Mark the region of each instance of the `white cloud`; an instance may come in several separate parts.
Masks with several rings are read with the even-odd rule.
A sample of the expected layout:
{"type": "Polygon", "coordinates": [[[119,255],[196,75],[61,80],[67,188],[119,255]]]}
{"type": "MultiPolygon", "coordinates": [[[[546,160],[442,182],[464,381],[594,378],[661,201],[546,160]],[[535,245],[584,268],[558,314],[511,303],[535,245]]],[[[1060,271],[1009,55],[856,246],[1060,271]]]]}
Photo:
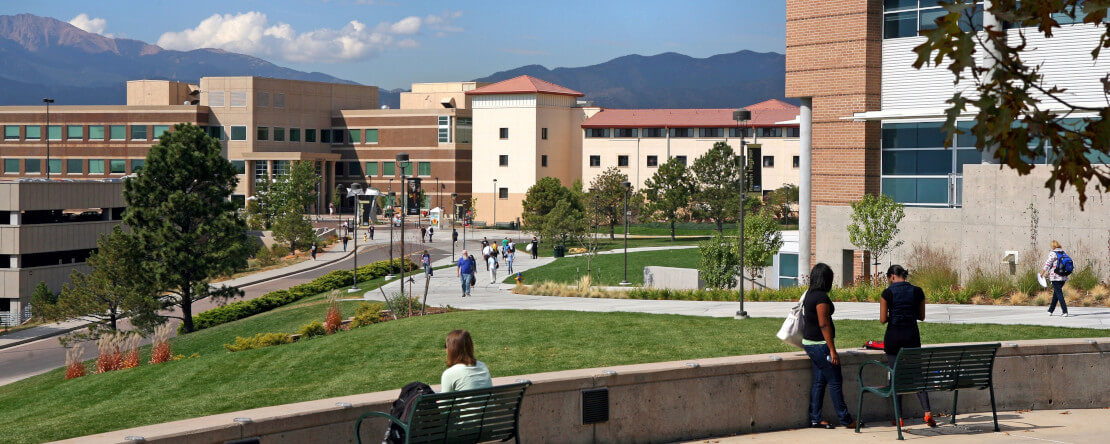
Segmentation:
{"type": "Polygon", "coordinates": [[[409,36],[418,36],[425,25],[442,33],[460,13],[449,13],[424,17],[410,16],[394,22],[384,22],[372,27],[356,20],[349,21],[342,29],[323,28],[299,33],[289,24],[280,22],[271,24],[264,13],[254,11],[238,14],[215,14],[201,21],[196,27],[178,32],[166,32],[158,40],[158,45],[172,50],[189,50],[201,48],[215,48],[263,57],[273,57],[293,62],[341,62],[365,59],[376,55],[389,48],[413,48],[419,46],[419,42],[409,36]]]}
{"type": "Polygon", "coordinates": [[[107,24],[106,20],[102,18],[91,18],[85,13],[81,13],[69,21],[68,23],[87,32],[98,34],[108,37],[112,37],[112,34],[106,34],[104,31],[106,30],[107,24]]]}

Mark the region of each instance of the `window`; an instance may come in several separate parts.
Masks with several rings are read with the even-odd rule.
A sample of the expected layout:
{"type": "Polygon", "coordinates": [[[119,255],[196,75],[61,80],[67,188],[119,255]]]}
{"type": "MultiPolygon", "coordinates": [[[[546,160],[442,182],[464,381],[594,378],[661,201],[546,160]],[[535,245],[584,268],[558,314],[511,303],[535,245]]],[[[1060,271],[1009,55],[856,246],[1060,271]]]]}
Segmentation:
{"type": "Polygon", "coordinates": [[[660,138],[665,137],[664,128],[642,128],[641,131],[641,137],[648,138],[660,138]]]}
{"type": "MultiPolygon", "coordinates": [[[[940,122],[921,122],[917,123],[891,123],[882,125],[881,187],[883,192],[899,202],[910,205],[959,206],[961,200],[959,187],[962,183],[962,165],[981,162],[981,155],[974,147],[974,137],[957,137],[951,150],[943,147],[945,137],[940,122]]],[[[972,122],[958,122],[957,127],[965,131],[970,129],[972,122]]]]}
{"type": "Polygon", "coordinates": [[[646,166],[649,167],[657,167],[658,165],[658,156],[653,155],[649,155],[646,159],[646,166]]]}
{"type": "Polygon", "coordinates": [[[685,166],[686,164],[687,166],[687,156],[675,156],[675,160],[676,160],[681,164],[685,166]]]}
{"type": "Polygon", "coordinates": [[[508,166],[509,164],[509,159],[508,155],[499,155],[499,166],[508,166]]]}
{"type": "Polygon", "coordinates": [[[147,126],[143,125],[131,125],[131,140],[148,140],[147,126]]]}
{"type": "Polygon", "coordinates": [[[618,155],[618,167],[628,167],[629,165],[629,156],[627,155],[618,155]]]}
{"type": "Polygon", "coordinates": [[[209,92],[208,97],[208,105],[211,107],[221,107],[225,106],[225,93],[222,91],[215,91],[213,92],[209,92]]]}
{"type": "Polygon", "coordinates": [[[504,199],[508,199],[509,195],[508,188],[499,188],[498,193],[498,198],[504,200],[504,199]]]}
{"type": "Polygon", "coordinates": [[[333,129],[331,132],[332,142],[333,145],[337,144],[341,144],[345,143],[345,131],[337,129],[333,129]]]}
{"type": "Polygon", "coordinates": [[[97,125],[95,126],[89,126],[89,140],[105,140],[105,126],[101,125],[97,125]]]}
{"type": "Polygon", "coordinates": [[[361,130],[357,129],[348,130],[348,139],[350,144],[354,144],[361,143],[362,137],[361,130]]]}
{"type": "Polygon", "coordinates": [[[59,125],[52,125],[47,128],[47,136],[49,140],[62,140],[62,127],[59,125]]]}
{"type": "Polygon", "coordinates": [[[126,140],[126,126],[122,125],[110,125],[109,128],[109,140],[126,140]]]}
{"type": "Polygon", "coordinates": [[[269,178],[268,169],[268,161],[254,161],[254,176],[255,182],[263,181],[269,178]]]}
{"type": "Polygon", "coordinates": [[[609,138],[609,128],[589,128],[586,132],[586,138],[609,138]]]}
{"type": "Polygon", "coordinates": [[[431,176],[431,162],[418,162],[418,176],[431,176]]]}
{"type": "Polygon", "coordinates": [[[247,132],[246,126],[230,126],[230,140],[235,141],[245,141],[247,132]]]}
{"type": "Polygon", "coordinates": [[[41,130],[42,132],[42,126],[25,126],[24,131],[25,136],[25,140],[40,140],[42,137],[41,130]]]}
{"type": "Polygon", "coordinates": [[[792,156],[792,167],[795,168],[800,168],[800,156],[792,156]]]}
{"type": "Polygon", "coordinates": [[[52,174],[62,174],[62,159],[49,159],[47,163],[48,170],[52,174]]]}
{"type": "Polygon", "coordinates": [[[355,161],[351,161],[353,162],[348,162],[347,171],[349,176],[359,177],[363,176],[359,162],[355,161]]]}
{"type": "Polygon", "coordinates": [[[447,143],[451,142],[450,126],[451,116],[438,116],[438,143],[447,143]]]}
{"type": "Polygon", "coordinates": [[[753,128],[749,127],[741,127],[739,128],[735,127],[730,127],[729,130],[729,137],[752,137],[753,132],[753,128]]]}
{"type": "Polygon", "coordinates": [[[285,128],[279,127],[273,127],[273,141],[285,141],[285,128]]]}
{"type": "Polygon", "coordinates": [[[691,128],[673,128],[671,131],[671,136],[677,138],[684,138],[693,137],[693,132],[691,128]]]}
{"type": "Polygon", "coordinates": [[[338,176],[346,176],[346,162],[339,161],[335,163],[335,175],[338,176]]]}
{"type": "Polygon", "coordinates": [[[391,161],[382,162],[382,176],[395,176],[396,174],[395,162],[391,161]]]}
{"type": "Polygon", "coordinates": [[[224,129],[224,127],[220,126],[211,126],[205,128],[207,134],[211,137],[218,140],[226,140],[226,135],[224,129]]]}
{"type": "Polygon", "coordinates": [[[783,137],[794,138],[800,137],[800,128],[794,127],[788,127],[783,129],[783,137]]]}
{"type": "Polygon", "coordinates": [[[508,139],[509,135],[508,137],[509,132],[508,128],[499,128],[499,138],[502,139],[508,139]]]}
{"type": "Polygon", "coordinates": [[[41,165],[41,159],[25,159],[25,174],[42,174],[41,165]]]}
{"type": "Polygon", "coordinates": [[[589,158],[589,163],[590,167],[600,167],[601,162],[600,160],[600,156],[596,155],[591,155],[589,158]]]}
{"type": "Polygon", "coordinates": [[[547,140],[548,138],[548,128],[541,128],[541,139],[543,140],[547,140]]]}
{"type": "Polygon", "coordinates": [[[723,132],[721,128],[700,128],[700,137],[708,137],[715,138],[722,137],[723,132]]]}
{"type": "Polygon", "coordinates": [[[256,95],[256,106],[261,107],[266,107],[270,106],[270,93],[266,92],[257,92],[256,95]]]}
{"type": "Polygon", "coordinates": [[[759,129],[759,137],[782,137],[782,127],[763,127],[759,129]]]}
{"type": "Polygon", "coordinates": [[[231,91],[229,94],[229,101],[231,107],[247,107],[247,93],[244,91],[231,91]]]}
{"type": "Polygon", "coordinates": [[[160,139],[163,135],[169,131],[169,125],[153,125],[153,131],[152,135],[154,140],[160,139]]]}
{"type": "Polygon", "coordinates": [[[136,173],[144,167],[145,163],[145,159],[133,159],[129,162],[131,162],[131,172],[136,173]]]}
{"type": "Polygon", "coordinates": [[[456,117],[455,136],[456,143],[471,143],[472,129],[472,118],[466,117],[456,117]]]}
{"type": "Polygon", "coordinates": [[[548,165],[548,156],[546,155],[541,155],[541,167],[547,167],[548,165]]]}
{"type": "Polygon", "coordinates": [[[103,175],[105,171],[104,168],[104,159],[90,159],[88,162],[88,170],[90,175],[103,175]]]}
{"type": "Polygon", "coordinates": [[[281,176],[288,176],[290,169],[290,160],[273,160],[273,170],[272,175],[276,177],[281,176]]]}
{"type": "Polygon", "coordinates": [[[84,161],[81,159],[66,159],[66,169],[67,174],[84,174],[84,161]]]}
{"type": "Polygon", "coordinates": [[[265,141],[269,140],[269,127],[257,127],[256,136],[256,141],[265,141]]]}
{"type": "Polygon", "coordinates": [[[275,93],[274,96],[273,106],[279,108],[285,107],[285,103],[286,95],[283,93],[275,93]]]}
{"type": "Polygon", "coordinates": [[[413,162],[403,162],[401,166],[402,166],[402,175],[407,177],[411,177],[413,172],[413,162]]]}
{"type": "Polygon", "coordinates": [[[371,144],[375,144],[379,142],[378,129],[365,129],[365,143],[371,144]]]}
{"type": "Polygon", "coordinates": [[[331,134],[332,134],[331,130],[327,129],[321,129],[320,132],[320,142],[323,143],[329,143],[329,145],[332,141],[331,134]]]}
{"type": "Polygon", "coordinates": [[[110,174],[126,174],[126,161],[123,159],[112,159],[109,161],[110,167],[110,174]]]}
{"type": "Polygon", "coordinates": [[[298,142],[300,141],[300,137],[301,131],[299,128],[290,128],[289,131],[289,141],[292,142],[298,142]]]}
{"type": "MultiPolygon", "coordinates": [[[[919,31],[936,28],[935,20],[947,13],[935,0],[884,0],[883,33],[883,38],[891,38],[910,37],[919,35],[919,31]]],[[[982,2],[978,2],[972,20],[978,30],[982,28],[982,2]]],[[[966,17],[961,17],[960,27],[968,31],[969,29],[966,17]]]]}
{"type": "Polygon", "coordinates": [[[305,135],[304,141],[308,143],[315,143],[316,141],[316,129],[305,129],[304,132],[305,130],[304,137],[305,135]]]}
{"type": "Polygon", "coordinates": [[[615,137],[622,138],[633,138],[637,136],[637,130],[633,128],[615,128],[615,137]]]}
{"type": "Polygon", "coordinates": [[[366,162],[365,167],[366,175],[371,176],[379,176],[379,162],[366,162]]]}
{"type": "Polygon", "coordinates": [[[762,161],[762,166],[766,168],[773,168],[774,166],[774,156],[763,156],[762,161]]]}
{"type": "Polygon", "coordinates": [[[236,173],[240,175],[245,174],[246,166],[244,160],[232,160],[231,162],[236,173]]]}
{"type": "Polygon", "coordinates": [[[9,125],[4,127],[4,140],[20,140],[20,126],[15,126],[9,125]]]}
{"type": "Polygon", "coordinates": [[[20,159],[4,159],[4,174],[20,174],[20,159]]]}

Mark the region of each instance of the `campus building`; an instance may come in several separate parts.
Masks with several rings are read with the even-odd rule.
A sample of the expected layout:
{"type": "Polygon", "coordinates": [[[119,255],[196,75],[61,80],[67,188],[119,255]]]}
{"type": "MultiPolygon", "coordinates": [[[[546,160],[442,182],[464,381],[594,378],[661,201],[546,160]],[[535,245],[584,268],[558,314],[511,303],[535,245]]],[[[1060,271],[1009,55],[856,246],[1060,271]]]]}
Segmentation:
{"type": "MultiPolygon", "coordinates": [[[[849,204],[867,194],[885,193],[906,206],[900,239],[905,243],[882,261],[904,262],[915,247],[928,246],[944,249],[958,260],[960,269],[1020,269],[1035,251],[1038,259],[1047,252],[1049,240],[1056,239],[1078,257],[1106,262],[1110,231],[1107,226],[1108,196],[1089,187],[1086,208],[1080,211],[1077,194],[1069,190],[1050,197],[1045,185],[1050,167],[1037,165],[1027,177],[1000,166],[988,155],[975,150],[973,135],[957,136],[954,147],[945,149],[940,128],[949,97],[969,84],[953,84],[954,76],[945,66],[915,69],[913,48],[926,40],[917,34],[944,11],[933,1],[837,1],[787,0],[786,96],[800,99],[801,173],[800,249],[799,268],[806,271],[816,261],[828,263],[846,281],[868,273],[870,259],[848,241],[849,204]],[[1039,223],[1031,228],[1034,211],[1039,214],[1039,223]]],[[[1066,24],[1051,39],[1027,29],[1028,49],[1023,55],[1025,64],[1042,66],[1046,81],[1067,89],[1065,96],[1076,104],[1105,107],[1105,97],[1099,80],[1110,68],[1106,57],[1092,63],[1089,51],[1098,45],[1102,29],[1094,25],[1066,24]]],[[[985,13],[976,15],[977,24],[1008,28],[1009,38],[1017,38],[1018,27],[985,13]]],[[[959,126],[969,129],[973,113],[960,117],[959,126]]],[[[1052,149],[1033,161],[1043,165],[1052,149]]],[[[1096,163],[1107,164],[1106,158],[1091,158],[1096,163]]],[[[977,61],[988,63],[980,49],[977,61]]]]}
{"type": "Polygon", "coordinates": [[[29,317],[28,305],[34,288],[43,281],[52,292],[59,292],[72,271],[87,271],[86,260],[95,249],[100,235],[109,233],[122,222],[124,203],[122,195],[122,181],[114,179],[75,181],[20,179],[0,181],[0,212],[5,213],[0,219],[0,322],[8,325],[21,323],[29,317]]]}

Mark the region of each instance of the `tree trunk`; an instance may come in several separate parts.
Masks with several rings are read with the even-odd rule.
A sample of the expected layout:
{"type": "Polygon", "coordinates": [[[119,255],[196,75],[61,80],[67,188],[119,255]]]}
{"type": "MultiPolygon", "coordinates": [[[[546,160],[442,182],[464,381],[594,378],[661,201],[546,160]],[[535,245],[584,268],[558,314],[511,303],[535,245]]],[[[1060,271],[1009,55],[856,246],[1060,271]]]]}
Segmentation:
{"type": "Polygon", "coordinates": [[[611,240],[615,240],[615,222],[610,222],[610,238],[611,240]]]}
{"type": "Polygon", "coordinates": [[[675,221],[673,218],[670,222],[670,236],[672,241],[676,241],[675,228],[675,221]]]}
{"type": "Polygon", "coordinates": [[[719,234],[723,234],[723,219],[719,218],[714,220],[715,223],[719,234]]]}
{"type": "Polygon", "coordinates": [[[185,286],[182,292],[181,305],[183,321],[183,327],[184,333],[190,333],[194,331],[194,326],[192,317],[191,296],[191,286],[185,286]]]}

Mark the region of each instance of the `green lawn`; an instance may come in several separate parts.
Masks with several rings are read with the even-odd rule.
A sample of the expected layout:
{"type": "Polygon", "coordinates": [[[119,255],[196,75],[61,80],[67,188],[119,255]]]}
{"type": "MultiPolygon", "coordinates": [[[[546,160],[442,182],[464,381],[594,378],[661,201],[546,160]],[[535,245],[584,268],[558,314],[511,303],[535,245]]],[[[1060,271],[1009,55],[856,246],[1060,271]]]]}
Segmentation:
{"type": "MultiPolygon", "coordinates": [[[[629,238],[628,243],[628,248],[647,247],[672,246],[694,245],[709,238],[707,237],[695,237],[693,238],[682,238],[672,241],[668,238],[629,238]]],[[[606,251],[623,249],[625,244],[623,238],[618,236],[616,239],[608,239],[607,235],[603,236],[599,234],[597,238],[598,240],[598,251],[606,251]]],[[[540,243],[540,257],[552,257],[555,244],[550,242],[540,243]]],[[[527,256],[531,254],[526,251],[527,242],[516,242],[518,256],[527,256]]],[[[567,244],[568,250],[579,246],[574,244],[567,244]]],[[[472,251],[480,251],[480,244],[476,244],[477,249],[471,248],[472,251]]]]}
{"type": "MultiPolygon", "coordinates": [[[[717,232],[716,225],[711,223],[677,223],[675,229],[675,236],[711,236],[717,232]]],[[[629,230],[629,234],[634,235],[649,235],[670,236],[670,227],[668,223],[642,223],[640,224],[632,224],[629,230]]],[[[735,223],[729,223],[723,225],[723,232],[727,234],[734,235],[739,225],[735,223]]],[[[782,230],[797,230],[797,225],[795,224],[782,225],[782,230]]],[[[624,234],[624,225],[614,227],[614,232],[618,235],[624,234]]],[[[606,226],[598,228],[598,234],[608,234],[610,229],[606,226]]]]}
{"type": "MultiPolygon", "coordinates": [[[[698,260],[698,249],[694,248],[687,249],[635,252],[628,253],[628,280],[634,284],[643,284],[643,267],[648,266],[662,266],[686,268],[696,268],[698,260]]],[[[581,275],[586,274],[586,257],[563,257],[549,264],[524,272],[524,283],[536,283],[547,281],[562,283],[576,283],[581,275]]],[[[624,277],[624,254],[598,254],[591,264],[595,285],[616,286],[624,277]]],[[[504,283],[515,283],[515,275],[506,277],[504,283]]]]}

